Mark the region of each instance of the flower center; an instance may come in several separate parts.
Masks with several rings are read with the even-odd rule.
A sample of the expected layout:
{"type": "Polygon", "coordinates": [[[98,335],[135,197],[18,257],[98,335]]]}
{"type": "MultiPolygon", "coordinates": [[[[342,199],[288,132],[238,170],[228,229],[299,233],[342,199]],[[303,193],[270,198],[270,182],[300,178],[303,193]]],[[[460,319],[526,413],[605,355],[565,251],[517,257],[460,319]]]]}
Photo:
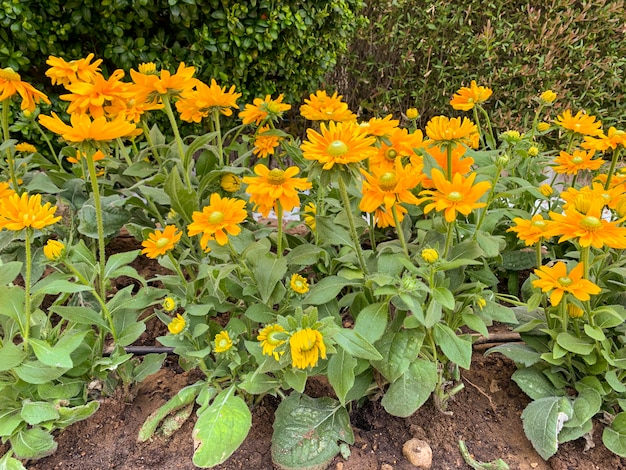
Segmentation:
{"type": "Polygon", "coordinates": [[[564,287],[568,287],[569,286],[573,283],[572,279],[566,276],[562,276],[564,277],[559,277],[557,280],[560,285],[564,287]]]}
{"type": "Polygon", "coordinates": [[[602,227],[602,223],[601,222],[597,217],[591,216],[585,216],[580,222],[580,226],[590,231],[595,231],[602,227]]]}
{"type": "Polygon", "coordinates": [[[224,213],[219,211],[215,211],[210,214],[208,218],[208,222],[211,224],[218,224],[224,221],[224,213]]]}
{"type": "Polygon", "coordinates": [[[572,163],[576,164],[577,165],[583,163],[584,159],[583,158],[579,156],[576,156],[572,158],[572,163]]]}
{"type": "Polygon", "coordinates": [[[0,79],[3,79],[10,82],[15,81],[21,81],[21,78],[19,74],[9,67],[2,69],[0,69],[0,79]]]}
{"type": "Polygon", "coordinates": [[[270,171],[267,178],[268,182],[273,185],[280,185],[284,183],[285,181],[285,173],[282,169],[275,168],[270,171]]]}
{"type": "Polygon", "coordinates": [[[456,191],[452,191],[447,195],[447,199],[453,202],[457,202],[462,200],[463,199],[463,195],[460,192],[456,191]]]}
{"type": "Polygon", "coordinates": [[[276,335],[280,333],[279,331],[273,331],[269,333],[268,334],[266,340],[268,344],[272,345],[273,346],[277,346],[285,342],[277,337],[276,339],[276,335]]]}
{"type": "Polygon", "coordinates": [[[229,346],[229,342],[227,339],[223,338],[220,338],[216,343],[217,348],[222,349],[224,349],[228,347],[229,346]]]}
{"type": "Polygon", "coordinates": [[[384,191],[392,191],[395,189],[398,182],[398,176],[392,172],[388,172],[379,177],[379,184],[380,188],[384,191]]]}
{"type": "Polygon", "coordinates": [[[272,114],[276,114],[280,113],[280,108],[279,104],[274,101],[271,101],[266,104],[266,108],[267,112],[272,114]]]}
{"type": "Polygon", "coordinates": [[[538,228],[543,229],[546,227],[546,222],[542,220],[539,220],[532,222],[531,225],[538,228]]]}
{"type": "Polygon", "coordinates": [[[170,239],[166,237],[160,237],[155,244],[156,247],[158,248],[162,248],[166,246],[169,243],[170,239]]]}
{"type": "Polygon", "coordinates": [[[315,347],[316,343],[315,338],[310,336],[311,335],[307,335],[307,336],[302,343],[301,347],[301,351],[306,352],[310,351],[315,347]]]}
{"type": "Polygon", "coordinates": [[[397,151],[392,148],[389,148],[385,153],[385,157],[387,160],[394,161],[398,154],[397,151]]]}
{"type": "Polygon", "coordinates": [[[338,157],[343,155],[347,153],[349,149],[348,148],[347,144],[340,140],[335,140],[328,146],[327,151],[330,156],[334,157],[338,157]]]}

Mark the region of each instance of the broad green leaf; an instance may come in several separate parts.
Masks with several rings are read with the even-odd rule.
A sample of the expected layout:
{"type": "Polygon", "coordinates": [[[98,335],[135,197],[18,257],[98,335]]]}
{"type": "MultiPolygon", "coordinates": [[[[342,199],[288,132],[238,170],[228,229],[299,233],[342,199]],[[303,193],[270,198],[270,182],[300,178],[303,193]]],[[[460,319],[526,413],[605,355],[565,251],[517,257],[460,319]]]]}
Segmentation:
{"type": "Polygon", "coordinates": [[[485,337],[489,337],[489,332],[486,325],[484,320],[480,316],[475,314],[471,312],[462,313],[462,319],[464,324],[471,329],[479,333],[485,337]]]}
{"type": "Polygon", "coordinates": [[[108,324],[99,313],[92,309],[86,307],[76,306],[65,306],[55,305],[50,307],[50,311],[57,314],[67,320],[78,324],[93,325],[103,328],[108,331],[108,324]]]}
{"type": "Polygon", "coordinates": [[[424,316],[423,325],[427,328],[431,328],[440,321],[443,315],[442,305],[434,298],[430,300],[424,316]]]}
{"type": "Polygon", "coordinates": [[[559,444],[571,441],[578,439],[591,432],[593,428],[593,420],[588,420],[580,426],[574,427],[567,427],[570,421],[567,421],[564,426],[559,433],[558,438],[559,444]]]}
{"type": "Polygon", "coordinates": [[[347,352],[354,357],[356,357],[375,361],[383,359],[381,355],[377,350],[377,349],[355,330],[342,328],[337,333],[334,337],[334,340],[347,352]]]}
{"type": "Polygon", "coordinates": [[[0,315],[8,316],[19,324],[22,324],[23,318],[25,295],[24,291],[21,287],[13,286],[0,286],[0,305],[3,305],[0,309],[0,315]]]}
{"type": "Polygon", "coordinates": [[[448,310],[453,310],[455,306],[455,300],[453,295],[451,291],[446,288],[442,287],[436,287],[431,290],[432,297],[435,300],[445,308],[450,309],[448,310]]]}
{"type": "Polygon", "coordinates": [[[605,446],[612,452],[626,459],[626,412],[622,412],[617,414],[610,426],[605,428],[603,432],[602,439],[605,446]]]}
{"type": "Polygon", "coordinates": [[[118,277],[115,273],[118,269],[124,266],[128,265],[136,259],[139,254],[141,250],[127,251],[129,252],[116,253],[112,255],[107,259],[105,267],[105,277],[109,278],[118,277]]]}
{"type": "Polygon", "coordinates": [[[73,364],[70,353],[62,349],[56,349],[45,341],[33,338],[29,341],[38,360],[48,366],[63,368],[72,368],[73,364]]]}
{"type": "Polygon", "coordinates": [[[624,307],[612,305],[613,306],[601,306],[593,310],[592,314],[594,318],[595,325],[605,329],[614,327],[620,325],[624,322],[626,314],[624,307]]]}
{"type": "Polygon", "coordinates": [[[328,379],[342,405],[345,405],[345,399],[347,394],[353,386],[355,381],[355,375],[354,371],[357,364],[357,360],[341,348],[338,348],[337,353],[331,356],[328,362],[327,369],[328,379]]]}
{"type": "Polygon", "coordinates": [[[142,359],[140,364],[136,366],[133,372],[133,377],[134,381],[138,383],[143,381],[147,377],[156,373],[160,370],[163,363],[166,358],[167,353],[162,353],[158,354],[155,353],[144,355],[142,359]]]}
{"type": "Polygon", "coordinates": [[[258,291],[264,303],[268,302],[275,288],[277,283],[283,279],[287,270],[287,263],[285,258],[279,258],[272,254],[266,254],[258,259],[257,263],[254,269],[254,274],[258,291]]]}
{"type": "Polygon", "coordinates": [[[373,303],[364,308],[358,313],[354,326],[354,330],[364,337],[368,342],[373,343],[380,339],[384,333],[388,321],[389,311],[389,305],[385,303],[373,303]]]}
{"type": "Polygon", "coordinates": [[[555,454],[558,448],[558,435],[562,428],[564,423],[571,418],[572,412],[572,408],[567,398],[551,396],[542,398],[531,402],[522,413],[523,427],[526,435],[535,449],[544,460],[548,460],[551,456],[555,454]]]}
{"type": "Polygon", "coordinates": [[[538,400],[542,398],[553,397],[562,395],[553,385],[541,371],[533,368],[526,368],[515,371],[512,376],[512,380],[517,384],[524,393],[534,400],[538,400]]]}
{"type": "Polygon", "coordinates": [[[261,395],[273,389],[277,389],[281,386],[278,380],[270,375],[261,373],[257,374],[249,373],[239,385],[241,389],[252,395],[261,395]]]}
{"type": "Polygon", "coordinates": [[[283,374],[284,379],[288,386],[292,388],[296,391],[302,393],[305,388],[308,375],[305,370],[293,369],[286,369],[283,374]]]}
{"type": "Polygon", "coordinates": [[[295,247],[284,257],[288,265],[303,266],[311,266],[316,263],[324,251],[322,248],[309,244],[303,244],[295,247]]]}
{"type": "Polygon", "coordinates": [[[436,343],[441,349],[448,359],[465,369],[469,369],[471,364],[472,346],[472,342],[458,336],[449,326],[439,323],[434,326],[433,335],[436,343]]]}
{"type": "MultiPolygon", "coordinates": [[[[117,195],[101,196],[101,214],[103,221],[104,237],[110,237],[116,235],[120,230],[130,219],[130,213],[123,208],[124,200],[117,195]]],[[[78,216],[79,224],[77,228],[80,233],[88,237],[96,239],[101,235],[98,232],[96,216],[96,208],[93,198],[91,198],[82,205],[78,212],[78,216]]]]}
{"type": "Polygon", "coordinates": [[[322,279],[311,287],[310,291],[303,300],[303,303],[309,305],[322,305],[336,298],[344,287],[358,285],[357,281],[345,279],[345,278],[337,276],[329,276],[322,279]]]}
{"type": "Polygon", "coordinates": [[[587,341],[583,338],[579,338],[571,333],[566,331],[562,331],[564,332],[559,333],[556,338],[557,344],[566,350],[574,353],[582,355],[586,355],[590,353],[594,348],[594,344],[587,341]]]}
{"type": "Polygon", "coordinates": [[[485,305],[482,310],[481,313],[487,316],[493,320],[503,323],[514,324],[518,323],[514,310],[510,308],[493,301],[487,300],[485,305]]]}
{"type": "Polygon", "coordinates": [[[252,417],[249,409],[244,400],[234,394],[236,388],[232,387],[217,395],[210,406],[203,409],[199,415],[193,430],[193,436],[195,452],[193,456],[193,463],[197,466],[204,468],[209,468],[224,462],[242,443],[250,430],[252,423],[252,417]]]}
{"type": "Polygon", "coordinates": [[[146,324],[143,322],[135,322],[130,324],[120,332],[118,332],[118,337],[117,344],[121,346],[127,346],[131,344],[137,340],[146,329],[146,324]]]}
{"type": "Polygon", "coordinates": [[[540,354],[532,348],[524,344],[517,344],[513,343],[507,344],[506,343],[492,348],[485,352],[485,357],[495,352],[502,354],[517,363],[522,364],[526,367],[529,367],[536,363],[540,360],[540,354]]]}
{"type": "Polygon", "coordinates": [[[612,389],[619,393],[623,393],[626,392],[626,387],[618,377],[615,370],[609,370],[605,372],[605,379],[606,381],[612,389]]]}
{"type": "Polygon", "coordinates": [[[348,413],[337,401],[327,397],[315,399],[294,392],[280,403],[275,413],[274,430],[271,449],[273,462],[283,470],[294,469],[324,470],[339,451],[338,441],[344,441],[351,445],[354,441],[354,436],[350,425],[348,413]]]}
{"type": "Polygon", "coordinates": [[[175,165],[169,173],[164,184],[164,188],[171,201],[171,208],[183,217],[187,223],[192,223],[192,213],[198,210],[199,203],[197,194],[185,187],[180,175],[177,167],[175,165]]]}
{"type": "Polygon", "coordinates": [[[21,417],[30,425],[35,425],[47,421],[55,420],[59,417],[59,413],[54,403],[42,401],[32,401],[26,398],[22,404],[21,417]]]}
{"type": "Polygon", "coordinates": [[[422,330],[401,330],[396,332],[389,330],[383,336],[380,340],[376,342],[376,347],[382,356],[382,360],[378,361],[372,361],[372,365],[390,382],[397,380],[408,368],[412,362],[416,359],[422,344],[425,334],[422,330]]]}
{"type": "Polygon", "coordinates": [[[32,427],[34,428],[22,429],[15,436],[10,437],[11,446],[16,457],[20,459],[36,459],[45,457],[55,452],[57,448],[57,444],[50,433],[38,427],[32,427]]]}
{"type": "Polygon", "coordinates": [[[12,261],[0,265],[0,287],[10,283],[15,280],[15,279],[21,271],[22,263],[17,261],[12,261]]]}
{"type": "Polygon", "coordinates": [[[349,231],[333,222],[329,217],[319,216],[316,219],[316,231],[319,238],[328,244],[335,245],[340,245],[354,247],[353,241],[349,231]]]}
{"type": "Polygon", "coordinates": [[[602,328],[585,323],[584,326],[584,331],[586,335],[594,340],[599,341],[603,341],[607,338],[606,337],[602,329],[602,328]]]}
{"type": "Polygon", "coordinates": [[[7,405],[3,405],[3,408],[0,412],[0,437],[9,437],[14,434],[15,431],[24,421],[20,413],[21,409],[22,408],[16,407],[20,405],[15,404],[16,408],[6,408],[7,405]]]}
{"type": "Polygon", "coordinates": [[[409,367],[401,377],[391,384],[380,402],[387,412],[394,416],[407,417],[411,415],[424,404],[434,390],[437,383],[437,367],[435,363],[421,359],[416,359],[409,367]]]}
{"type": "Polygon", "coordinates": [[[12,452],[10,451],[0,458],[0,470],[27,470],[20,461],[12,457],[12,452]]]}
{"type": "Polygon", "coordinates": [[[584,388],[578,395],[574,401],[573,406],[573,414],[570,420],[565,425],[565,427],[578,427],[582,426],[589,421],[600,411],[602,404],[602,398],[598,392],[591,388],[584,388]]]}
{"type": "Polygon", "coordinates": [[[6,341],[0,349],[0,372],[9,370],[20,365],[27,355],[23,350],[21,345],[18,346],[11,342],[6,341]]]}
{"type": "Polygon", "coordinates": [[[38,361],[26,361],[19,366],[13,369],[20,379],[31,384],[42,384],[57,379],[70,369],[66,367],[58,367],[48,366],[37,360],[38,361]]]}

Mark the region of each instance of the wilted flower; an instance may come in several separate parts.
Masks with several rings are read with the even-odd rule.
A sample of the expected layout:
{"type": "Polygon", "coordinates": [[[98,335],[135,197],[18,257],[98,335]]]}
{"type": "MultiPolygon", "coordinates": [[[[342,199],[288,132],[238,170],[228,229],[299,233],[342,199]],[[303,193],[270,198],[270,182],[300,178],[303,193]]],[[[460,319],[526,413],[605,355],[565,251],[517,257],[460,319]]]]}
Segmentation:
{"type": "Polygon", "coordinates": [[[168,325],[168,331],[172,334],[179,334],[184,330],[186,326],[186,322],[185,318],[181,315],[177,313],[177,316],[171,320],[171,321],[168,325]]]}
{"type": "Polygon", "coordinates": [[[17,94],[22,98],[21,109],[23,110],[34,111],[37,103],[42,102],[48,104],[52,104],[45,94],[26,82],[22,82],[20,75],[11,68],[0,69],[0,102],[10,98],[17,94]]]}
{"type": "Polygon", "coordinates": [[[238,109],[239,107],[236,102],[242,93],[236,93],[234,85],[226,92],[226,86],[222,87],[212,78],[210,86],[196,79],[194,88],[187,88],[180,93],[180,98],[176,103],[176,107],[182,120],[189,122],[194,122],[198,123],[215,109],[225,116],[232,116],[232,108],[238,109]]]}
{"type": "Polygon", "coordinates": [[[279,354],[274,350],[278,347],[285,343],[287,336],[284,328],[278,324],[271,325],[268,325],[258,332],[257,340],[261,342],[262,352],[264,355],[273,356],[275,360],[279,361],[279,354]]]}
{"type": "Polygon", "coordinates": [[[326,347],[321,333],[317,330],[310,328],[306,328],[297,331],[292,334],[289,341],[292,359],[292,366],[300,369],[304,369],[316,366],[320,357],[326,359],[326,347]]]}
{"type": "Polygon", "coordinates": [[[126,120],[125,116],[119,114],[114,120],[108,120],[105,116],[98,117],[92,120],[90,116],[86,114],[72,114],[70,117],[71,126],[66,124],[52,111],[52,116],[43,115],[39,115],[39,120],[42,125],[51,131],[59,135],[68,142],[108,141],[133,134],[136,130],[136,126],[126,120]]]}
{"type": "Polygon", "coordinates": [[[254,146],[253,153],[260,158],[266,158],[270,155],[274,155],[276,149],[279,145],[282,139],[282,138],[276,131],[270,130],[269,126],[264,126],[258,129],[254,142],[254,146]]]}
{"type": "Polygon", "coordinates": [[[94,56],[91,52],[86,58],[75,60],[68,62],[59,57],[49,56],[46,62],[50,67],[45,73],[51,80],[53,85],[61,85],[65,86],[78,81],[87,82],[91,82],[93,78],[100,70],[99,66],[102,62],[102,59],[98,59],[92,63],[90,63],[94,56]]]}

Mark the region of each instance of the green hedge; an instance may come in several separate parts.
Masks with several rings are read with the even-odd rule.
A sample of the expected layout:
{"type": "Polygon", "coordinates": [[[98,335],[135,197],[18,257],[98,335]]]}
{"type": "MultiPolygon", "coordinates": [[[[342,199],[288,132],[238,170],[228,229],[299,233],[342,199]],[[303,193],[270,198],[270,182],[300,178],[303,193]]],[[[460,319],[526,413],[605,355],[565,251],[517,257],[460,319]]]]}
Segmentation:
{"type": "Polygon", "coordinates": [[[44,63],[50,54],[70,60],[84,57],[92,51],[99,58],[104,58],[107,69],[121,68],[127,71],[142,62],[154,62],[160,67],[174,71],[181,61],[198,69],[196,76],[208,82],[211,77],[226,85],[236,85],[244,94],[243,99],[279,92],[300,99],[303,93],[312,91],[335,63],[338,54],[343,52],[358,23],[358,11],[362,4],[362,0],[301,1],[259,0],[236,2],[225,0],[50,0],[46,1],[6,0],[0,5],[0,67],[10,66],[21,73],[23,79],[49,84],[49,80],[43,75],[48,66],[44,63]]]}
{"type": "Polygon", "coordinates": [[[495,90],[487,106],[501,127],[516,126],[519,111],[531,106],[531,99],[546,88],[558,92],[557,112],[565,104],[576,109],[584,109],[609,123],[608,117],[617,118],[611,123],[623,126],[626,121],[626,42],[624,35],[626,24],[626,2],[605,0],[585,1],[556,0],[540,1],[494,0],[470,0],[463,2],[451,0],[396,0],[369,3],[363,14],[369,18],[369,25],[360,29],[347,54],[328,80],[337,84],[353,110],[362,109],[361,114],[384,110],[398,115],[408,107],[417,107],[422,115],[422,125],[433,115],[454,113],[448,102],[459,87],[468,85],[472,79],[495,90]]]}

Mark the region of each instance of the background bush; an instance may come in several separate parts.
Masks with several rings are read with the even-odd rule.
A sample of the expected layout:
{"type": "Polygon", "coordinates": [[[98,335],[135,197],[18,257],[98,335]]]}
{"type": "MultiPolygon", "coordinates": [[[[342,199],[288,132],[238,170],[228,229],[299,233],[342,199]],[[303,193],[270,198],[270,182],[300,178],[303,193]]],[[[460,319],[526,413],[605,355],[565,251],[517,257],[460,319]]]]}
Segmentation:
{"type": "Polygon", "coordinates": [[[544,1],[494,0],[486,2],[479,0],[460,2],[452,0],[396,0],[369,3],[363,13],[370,21],[366,27],[360,28],[346,55],[328,80],[336,84],[353,110],[360,109],[362,115],[385,110],[397,116],[408,107],[416,107],[421,111],[422,126],[433,115],[453,113],[448,103],[455,91],[475,79],[480,84],[493,88],[494,94],[488,104],[491,113],[502,127],[515,127],[519,112],[531,104],[531,99],[547,87],[558,93],[560,103],[595,114],[607,124],[626,124],[626,6],[624,1],[593,0],[589,1],[552,0],[544,1]]]}
{"type": "Polygon", "coordinates": [[[358,11],[362,0],[300,1],[258,0],[237,2],[225,0],[52,0],[43,1],[5,0],[0,5],[0,67],[10,66],[21,73],[22,79],[41,84],[49,84],[50,80],[44,76],[47,56],[52,55],[70,60],[84,57],[91,52],[104,59],[107,69],[121,68],[127,71],[142,62],[154,62],[160,67],[174,71],[181,61],[198,69],[196,76],[206,82],[213,78],[223,85],[236,85],[245,100],[278,92],[299,100],[304,92],[312,91],[335,63],[338,54],[343,52],[358,23],[358,11]]]}

